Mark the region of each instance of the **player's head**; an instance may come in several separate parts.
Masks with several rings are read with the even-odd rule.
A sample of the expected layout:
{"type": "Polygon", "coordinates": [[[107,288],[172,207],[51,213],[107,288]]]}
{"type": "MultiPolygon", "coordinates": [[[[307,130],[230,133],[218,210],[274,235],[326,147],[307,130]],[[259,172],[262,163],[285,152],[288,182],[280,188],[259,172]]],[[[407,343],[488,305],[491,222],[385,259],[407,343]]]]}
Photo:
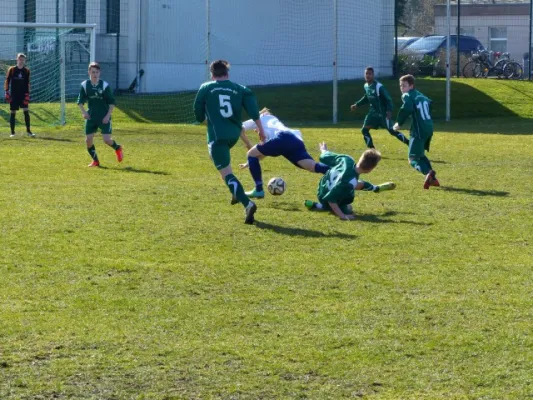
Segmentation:
{"type": "Polygon", "coordinates": [[[361,156],[357,163],[357,167],[361,173],[368,173],[372,171],[377,165],[381,159],[381,154],[378,150],[374,149],[367,149],[361,156]]]}
{"type": "Polygon", "coordinates": [[[17,64],[24,65],[24,64],[26,60],[26,55],[23,53],[18,53],[16,57],[17,61],[17,64]]]}
{"type": "Polygon", "coordinates": [[[210,72],[213,79],[222,78],[227,78],[229,73],[230,67],[230,65],[228,61],[224,60],[214,60],[210,65],[210,72]]]}
{"type": "Polygon", "coordinates": [[[260,110],[260,114],[261,116],[264,115],[271,115],[271,110],[266,107],[264,107],[264,108],[260,110]]]}
{"type": "Polygon", "coordinates": [[[399,79],[401,92],[403,93],[407,93],[414,88],[415,80],[414,76],[412,75],[404,75],[399,79]]]}
{"type": "Polygon", "coordinates": [[[365,81],[369,83],[373,81],[374,79],[374,71],[373,67],[369,66],[365,68],[365,81]]]}
{"type": "Polygon", "coordinates": [[[91,80],[95,81],[99,79],[101,70],[99,63],[95,62],[91,62],[88,67],[88,72],[91,79],[91,80]]]}

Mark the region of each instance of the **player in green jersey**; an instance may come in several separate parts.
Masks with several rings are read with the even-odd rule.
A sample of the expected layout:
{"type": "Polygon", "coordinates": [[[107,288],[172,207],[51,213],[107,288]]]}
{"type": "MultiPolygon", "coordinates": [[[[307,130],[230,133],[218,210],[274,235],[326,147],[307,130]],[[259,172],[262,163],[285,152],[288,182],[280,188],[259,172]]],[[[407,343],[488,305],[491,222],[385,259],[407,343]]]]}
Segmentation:
{"type": "Polygon", "coordinates": [[[330,168],[321,179],[319,183],[317,192],[318,202],[314,202],[310,200],[305,200],[305,206],[311,210],[330,210],[342,220],[354,220],[352,203],[355,197],[355,190],[360,190],[377,192],[394,189],[397,186],[391,182],[376,186],[368,182],[359,179],[360,174],[370,173],[377,165],[381,159],[381,153],[375,149],[369,149],[364,152],[357,163],[352,157],[344,154],[339,154],[329,151],[325,143],[320,143],[320,149],[321,153],[320,158],[320,162],[326,165],[330,166],[330,168]]]}
{"type": "Polygon", "coordinates": [[[88,70],[90,79],[83,81],[81,85],[77,103],[85,121],[85,129],[87,150],[93,160],[88,167],[97,167],[100,165],[94,144],[94,135],[100,128],[104,142],[115,150],[116,156],[119,163],[123,160],[123,148],[113,140],[112,135],[111,115],[115,107],[115,99],[110,86],[107,82],[100,79],[101,68],[99,64],[95,62],[90,62],[88,70]],[[85,110],[84,105],[87,101],[89,110],[85,110]]]}
{"type": "Polygon", "coordinates": [[[202,122],[207,119],[207,140],[209,153],[214,164],[232,194],[231,204],[241,203],[245,208],[245,224],[253,224],[257,206],[245,193],[242,185],[238,179],[234,176],[230,162],[230,149],[234,146],[241,136],[242,123],[241,116],[243,107],[256,124],[260,141],[264,142],[265,136],[255,97],[250,89],[229,80],[229,63],[224,60],[215,60],[210,66],[212,80],[201,85],[197,93],[193,108],[196,120],[202,122]]]}
{"type": "Polygon", "coordinates": [[[400,129],[400,127],[410,116],[412,119],[411,123],[408,156],[410,164],[414,169],[422,173],[425,177],[423,188],[428,190],[430,186],[440,186],[436,173],[432,168],[430,160],[425,156],[425,151],[430,149],[430,144],[433,134],[433,123],[431,115],[431,100],[420,92],[414,88],[415,78],[411,75],[405,75],[400,78],[400,86],[403,104],[399,111],[396,123],[393,128],[400,129]]]}
{"type": "Polygon", "coordinates": [[[358,107],[366,104],[370,104],[370,110],[366,116],[361,130],[367,147],[371,149],[375,147],[370,133],[370,129],[374,129],[385,128],[394,137],[406,144],[410,141],[400,132],[392,128],[392,119],[393,104],[392,99],[388,92],[382,84],[374,79],[374,69],[368,66],[365,70],[365,80],[366,82],[364,86],[365,94],[362,98],[350,107],[351,111],[355,111],[358,107]]]}

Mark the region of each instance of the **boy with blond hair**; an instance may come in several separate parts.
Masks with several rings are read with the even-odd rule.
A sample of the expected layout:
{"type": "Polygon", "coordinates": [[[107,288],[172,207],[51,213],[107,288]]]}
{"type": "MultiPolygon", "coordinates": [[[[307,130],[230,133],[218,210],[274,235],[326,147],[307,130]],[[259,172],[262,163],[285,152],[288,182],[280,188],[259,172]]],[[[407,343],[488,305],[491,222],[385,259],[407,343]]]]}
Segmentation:
{"type": "Polygon", "coordinates": [[[16,113],[19,108],[23,110],[27,134],[29,137],[35,137],[30,128],[30,116],[29,112],[30,92],[30,70],[25,66],[26,56],[22,53],[18,53],[16,65],[9,68],[7,72],[4,84],[5,96],[6,102],[10,103],[10,124],[11,132],[10,137],[15,137],[15,129],[16,113]]]}

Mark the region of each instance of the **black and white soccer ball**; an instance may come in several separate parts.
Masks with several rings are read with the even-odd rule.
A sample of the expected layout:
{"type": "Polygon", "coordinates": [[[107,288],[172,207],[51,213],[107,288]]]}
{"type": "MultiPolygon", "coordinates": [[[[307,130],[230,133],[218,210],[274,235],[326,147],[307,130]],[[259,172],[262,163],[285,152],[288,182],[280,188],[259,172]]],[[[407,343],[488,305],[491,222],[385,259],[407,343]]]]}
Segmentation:
{"type": "Polygon", "coordinates": [[[280,177],[275,177],[271,179],[270,180],[267,186],[269,193],[276,196],[282,195],[285,191],[286,187],[286,184],[284,180],[280,177]]]}

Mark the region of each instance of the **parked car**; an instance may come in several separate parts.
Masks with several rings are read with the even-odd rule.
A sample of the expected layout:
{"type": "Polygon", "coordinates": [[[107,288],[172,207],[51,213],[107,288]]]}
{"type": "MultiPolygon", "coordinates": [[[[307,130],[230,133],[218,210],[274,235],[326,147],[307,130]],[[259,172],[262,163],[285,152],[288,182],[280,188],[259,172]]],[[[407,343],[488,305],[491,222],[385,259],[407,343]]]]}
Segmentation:
{"type": "MultiPolygon", "coordinates": [[[[446,49],[446,36],[442,35],[427,35],[415,41],[403,49],[402,52],[408,54],[422,57],[427,56],[436,57],[441,49],[446,49]]],[[[476,51],[480,49],[484,49],[484,47],[479,40],[472,36],[460,35],[459,46],[459,52],[465,54],[471,54],[472,51],[476,51]]],[[[450,38],[451,42],[449,47],[457,48],[457,41],[458,35],[451,35],[450,38]]]]}
{"type": "Polygon", "coordinates": [[[403,50],[406,47],[418,40],[421,37],[396,37],[398,38],[394,38],[397,40],[398,50],[399,51],[403,50]]]}

